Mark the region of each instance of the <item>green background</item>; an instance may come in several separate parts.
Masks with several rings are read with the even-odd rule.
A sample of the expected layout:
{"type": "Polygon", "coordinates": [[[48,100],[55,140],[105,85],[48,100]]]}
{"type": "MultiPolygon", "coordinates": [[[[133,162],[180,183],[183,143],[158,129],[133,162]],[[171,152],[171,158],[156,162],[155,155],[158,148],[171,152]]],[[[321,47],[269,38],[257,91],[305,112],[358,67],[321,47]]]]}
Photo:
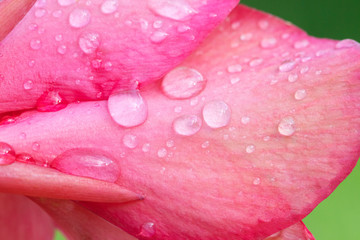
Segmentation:
{"type": "MultiPolygon", "coordinates": [[[[273,14],[289,21],[307,31],[310,35],[327,38],[338,39],[352,38],[360,42],[360,0],[243,0],[242,3],[273,14]]],[[[317,240],[360,240],[360,191],[358,187],[360,186],[360,165],[359,163],[352,173],[335,191],[331,196],[320,204],[304,221],[317,240]]],[[[65,239],[58,231],[54,239],[61,240],[65,239]]]]}

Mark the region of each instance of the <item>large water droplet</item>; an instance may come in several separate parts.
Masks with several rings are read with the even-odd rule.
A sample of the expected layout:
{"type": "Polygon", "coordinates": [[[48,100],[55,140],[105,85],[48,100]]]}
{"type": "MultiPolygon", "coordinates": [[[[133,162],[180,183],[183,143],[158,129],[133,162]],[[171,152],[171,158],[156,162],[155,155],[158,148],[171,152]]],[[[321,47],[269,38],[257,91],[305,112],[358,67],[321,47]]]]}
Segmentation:
{"type": "Polygon", "coordinates": [[[136,136],[131,134],[128,134],[123,137],[123,144],[127,147],[131,149],[136,148],[138,144],[138,141],[136,136]]]}
{"type": "Polygon", "coordinates": [[[113,13],[118,9],[119,5],[119,4],[118,0],[107,0],[103,2],[101,6],[101,12],[105,14],[109,14],[113,13]]]}
{"type": "Polygon", "coordinates": [[[299,89],[301,90],[297,90],[294,95],[295,99],[297,100],[301,100],[305,98],[307,94],[305,89],[299,89]]]}
{"type": "Polygon", "coordinates": [[[59,0],[57,1],[60,6],[69,6],[77,2],[77,0],[59,0]]]}
{"type": "Polygon", "coordinates": [[[79,41],[78,41],[80,49],[85,53],[88,54],[94,53],[98,48],[100,44],[100,35],[96,33],[84,33],[79,37],[79,41]]]}
{"type": "Polygon", "coordinates": [[[49,92],[44,92],[42,96],[38,99],[36,107],[38,111],[45,112],[51,112],[58,111],[66,107],[67,105],[67,101],[62,98],[58,91],[47,91],[49,92]]]}
{"type": "Polygon", "coordinates": [[[194,69],[186,67],[178,67],[173,70],[167,74],[164,78],[162,82],[162,89],[165,95],[170,98],[179,99],[184,99],[192,97],[199,94],[206,86],[206,80],[201,73],[194,69]]]}
{"type": "Polygon", "coordinates": [[[192,7],[186,0],[148,0],[148,6],[150,10],[159,15],[167,18],[180,21],[184,21],[189,19],[192,15],[197,13],[198,12],[194,9],[192,7]]]}
{"type": "Polygon", "coordinates": [[[139,235],[140,236],[146,238],[150,238],[154,236],[156,232],[154,223],[152,222],[146,222],[148,223],[144,223],[141,227],[141,229],[139,235]]]}
{"type": "Polygon", "coordinates": [[[288,117],[283,118],[280,122],[278,126],[278,130],[281,135],[285,136],[289,136],[293,135],[296,129],[295,126],[295,120],[290,116],[286,116],[288,117]]]}
{"type": "Polygon", "coordinates": [[[176,133],[183,136],[190,136],[196,134],[200,129],[202,125],[202,121],[198,116],[194,115],[184,115],[175,119],[173,123],[173,128],[176,133]]]}
{"type": "Polygon", "coordinates": [[[13,163],[14,161],[15,163],[15,152],[13,148],[8,144],[3,142],[0,142],[0,165],[8,165],[13,163]]]}
{"type": "Polygon", "coordinates": [[[223,127],[229,124],[231,117],[231,110],[230,108],[225,102],[221,101],[213,101],[208,103],[204,106],[204,107],[202,112],[204,120],[209,127],[214,128],[218,128],[223,127]]]}
{"type": "Polygon", "coordinates": [[[111,94],[108,100],[108,108],[111,116],[115,122],[122,126],[127,127],[132,127],[137,126],[145,122],[148,114],[148,110],[147,105],[145,101],[141,96],[138,90],[131,90],[133,91],[117,92],[111,94]]]}
{"type": "Polygon", "coordinates": [[[70,13],[69,18],[69,25],[75,28],[81,28],[89,24],[91,18],[91,14],[88,10],[84,9],[75,9],[70,13]]]}
{"type": "Polygon", "coordinates": [[[71,149],[66,151],[55,158],[51,163],[51,167],[68,174],[79,176],[88,177],[105,181],[111,182],[115,182],[118,178],[120,174],[120,170],[115,160],[111,157],[105,153],[99,150],[83,148],[78,149],[71,149]]]}

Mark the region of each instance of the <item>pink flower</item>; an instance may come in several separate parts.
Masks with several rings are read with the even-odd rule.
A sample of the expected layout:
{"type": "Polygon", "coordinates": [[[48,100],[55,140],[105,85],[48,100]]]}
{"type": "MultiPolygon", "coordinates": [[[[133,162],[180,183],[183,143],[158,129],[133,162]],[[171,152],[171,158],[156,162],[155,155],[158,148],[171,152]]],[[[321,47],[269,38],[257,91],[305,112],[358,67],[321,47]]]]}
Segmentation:
{"type": "MultiPolygon", "coordinates": [[[[240,5],[233,9],[238,1],[209,0],[205,1],[180,0],[92,1],[58,0],[54,1],[39,0],[0,44],[0,110],[4,115],[0,129],[0,164],[0,191],[27,195],[51,216],[57,226],[73,239],[277,239],[314,239],[301,222],[352,170],[360,154],[360,44],[351,40],[336,41],[310,37],[294,26],[267,14],[240,5]]],[[[9,231],[1,239],[24,239],[24,234],[35,239],[48,239],[54,224],[43,211],[24,197],[3,194],[0,199],[2,206],[20,206],[26,214],[25,218],[8,207],[1,213],[8,218],[9,231]],[[39,225],[29,225],[34,216],[39,225]]]]}

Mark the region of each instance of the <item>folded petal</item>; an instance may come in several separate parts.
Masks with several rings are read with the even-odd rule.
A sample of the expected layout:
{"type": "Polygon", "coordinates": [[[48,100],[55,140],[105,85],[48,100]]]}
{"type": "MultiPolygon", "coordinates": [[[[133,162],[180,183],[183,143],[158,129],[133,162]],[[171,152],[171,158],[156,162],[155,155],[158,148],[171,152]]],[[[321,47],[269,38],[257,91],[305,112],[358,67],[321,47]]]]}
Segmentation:
{"type": "Polygon", "coordinates": [[[116,159],[121,170],[118,183],[131,190],[145,196],[145,200],[126,204],[106,204],[82,203],[88,208],[139,239],[241,239],[263,239],[279,230],[299,221],[334,190],[337,185],[350,173],[360,155],[360,50],[357,43],[349,40],[339,42],[309,37],[302,30],[271,16],[240,5],[230,16],[182,66],[169,73],[161,83],[145,84],[141,87],[141,95],[148,103],[148,116],[146,122],[138,127],[124,128],[116,124],[109,115],[107,102],[93,102],[73,104],[58,112],[52,113],[29,112],[21,115],[14,123],[0,126],[0,141],[10,143],[17,152],[27,152],[42,161],[51,163],[55,157],[68,150],[75,148],[101,149],[116,159]]]}
{"type": "Polygon", "coordinates": [[[30,200],[24,196],[0,193],[0,222],[1,226],[0,231],[0,239],[22,240],[26,239],[29,240],[52,240],[54,235],[54,225],[52,219],[38,206],[30,200]]]}
{"type": "Polygon", "coordinates": [[[295,224],[270,236],[265,239],[266,240],[315,240],[315,239],[309,230],[308,230],[303,222],[299,222],[295,224]]]}
{"type": "Polygon", "coordinates": [[[42,108],[44,104],[49,104],[49,91],[51,96],[56,95],[63,103],[91,99],[106,99],[113,88],[128,88],[135,84],[158,79],[192,52],[214,27],[223,20],[238,2],[237,0],[214,0],[204,1],[186,0],[166,1],[145,0],[127,1],[122,0],[70,1],[52,1],[38,0],[36,4],[16,27],[0,44],[0,112],[19,110],[27,108],[34,108],[38,103],[42,108]]]}

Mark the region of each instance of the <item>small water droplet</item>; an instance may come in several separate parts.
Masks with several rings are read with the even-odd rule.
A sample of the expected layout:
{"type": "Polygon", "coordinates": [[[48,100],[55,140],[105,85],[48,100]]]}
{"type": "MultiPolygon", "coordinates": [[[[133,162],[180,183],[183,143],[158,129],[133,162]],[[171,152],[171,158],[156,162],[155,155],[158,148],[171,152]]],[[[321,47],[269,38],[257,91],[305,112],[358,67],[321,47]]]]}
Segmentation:
{"type": "Polygon", "coordinates": [[[146,238],[150,238],[154,236],[156,232],[155,228],[155,224],[152,222],[146,222],[148,223],[144,223],[141,227],[141,229],[139,235],[140,236],[146,238]]]}
{"type": "Polygon", "coordinates": [[[234,30],[238,29],[240,27],[241,23],[240,21],[236,21],[231,24],[231,28],[234,30]]]}
{"type": "Polygon", "coordinates": [[[260,65],[262,62],[263,64],[263,59],[261,58],[256,58],[254,59],[249,62],[249,66],[252,67],[254,67],[260,65]]]}
{"type": "Polygon", "coordinates": [[[34,164],[36,163],[32,156],[28,154],[24,153],[20,153],[22,154],[17,154],[16,157],[16,161],[25,163],[30,164],[34,164]]]}
{"type": "Polygon", "coordinates": [[[20,133],[19,138],[22,140],[26,139],[27,136],[25,132],[21,132],[23,133],[20,133]]]}
{"type": "Polygon", "coordinates": [[[36,142],[35,141],[32,145],[32,150],[35,151],[39,151],[40,149],[40,144],[36,142]]]}
{"type": "Polygon", "coordinates": [[[180,106],[178,106],[174,108],[174,112],[176,113],[180,113],[182,111],[182,107],[180,106]]]}
{"type": "Polygon", "coordinates": [[[155,22],[154,20],[153,27],[156,29],[158,29],[162,27],[163,23],[161,20],[156,20],[155,22]]]}
{"type": "Polygon", "coordinates": [[[41,8],[40,9],[36,9],[35,12],[35,17],[39,18],[43,17],[46,13],[46,10],[41,8]]]}
{"type": "Polygon", "coordinates": [[[144,145],[143,143],[142,150],[144,152],[149,152],[150,150],[150,144],[149,143],[145,143],[144,145]]]}
{"type": "Polygon", "coordinates": [[[294,95],[295,99],[297,100],[301,100],[305,98],[307,94],[305,89],[299,89],[301,90],[297,90],[294,95]]]}
{"type": "Polygon", "coordinates": [[[71,149],[64,152],[55,158],[51,163],[51,167],[65,173],[77,176],[89,177],[92,178],[109,182],[115,182],[118,178],[120,174],[120,170],[117,164],[115,159],[110,156],[102,151],[98,150],[83,148],[79,148],[77,149],[71,149]]]}
{"type": "Polygon", "coordinates": [[[165,40],[166,38],[169,34],[165,32],[161,31],[157,31],[155,32],[150,36],[150,40],[154,43],[159,43],[165,40]]]}
{"type": "Polygon", "coordinates": [[[53,12],[52,15],[54,18],[60,18],[61,17],[63,13],[62,10],[57,10],[53,12]]]}
{"type": "Polygon", "coordinates": [[[300,73],[303,74],[307,73],[309,71],[309,67],[307,66],[305,66],[300,69],[300,73]]]}
{"type": "Polygon", "coordinates": [[[231,117],[231,110],[229,106],[224,102],[219,100],[215,101],[212,101],[207,103],[204,107],[202,112],[204,121],[209,127],[214,128],[220,128],[225,126],[229,124],[231,117]]]}
{"type": "Polygon", "coordinates": [[[244,124],[248,124],[250,122],[250,118],[246,116],[245,116],[241,118],[241,122],[244,124]]]}
{"type": "Polygon", "coordinates": [[[35,65],[35,61],[34,60],[30,60],[28,64],[29,67],[33,67],[35,65]]]}
{"type": "Polygon", "coordinates": [[[167,154],[167,150],[164,148],[160,148],[158,151],[157,155],[159,156],[157,157],[164,158],[167,154]]]}
{"type": "Polygon", "coordinates": [[[38,39],[33,39],[30,41],[30,45],[31,49],[35,50],[39,50],[40,49],[42,45],[40,40],[38,39]]]}
{"type": "Polygon", "coordinates": [[[30,31],[36,30],[38,27],[38,25],[34,23],[32,24],[30,24],[28,28],[30,31]]]}
{"type": "Polygon", "coordinates": [[[201,147],[205,149],[206,148],[208,148],[210,144],[209,141],[204,141],[206,142],[202,143],[201,147]]]}
{"type": "Polygon", "coordinates": [[[360,44],[354,40],[350,39],[346,39],[338,42],[337,43],[335,47],[337,49],[351,48],[356,46],[360,46],[360,44]]]}
{"type": "Polygon", "coordinates": [[[234,64],[236,65],[231,65],[227,67],[227,71],[230,73],[238,73],[242,71],[242,66],[239,64],[234,64]]]}
{"type": "Polygon", "coordinates": [[[91,14],[88,10],[84,9],[75,9],[70,13],[69,18],[69,25],[75,28],[80,28],[84,27],[89,24],[91,18],[91,14]]]}
{"type": "Polygon", "coordinates": [[[239,82],[241,80],[240,77],[231,76],[230,78],[230,82],[231,84],[235,84],[239,82]]]}
{"type": "Polygon", "coordinates": [[[100,44],[100,35],[96,33],[83,33],[79,38],[79,39],[78,43],[81,50],[86,54],[91,54],[95,52],[98,48],[100,44]]]}
{"type": "Polygon", "coordinates": [[[127,147],[131,149],[133,149],[137,147],[138,143],[137,137],[136,136],[131,134],[128,134],[123,137],[123,144],[127,147]]]}
{"type": "Polygon", "coordinates": [[[65,108],[67,105],[68,104],[66,100],[62,98],[62,97],[58,91],[46,91],[48,92],[44,92],[42,96],[38,99],[37,104],[36,106],[38,111],[45,112],[51,112],[58,111],[65,108]]]}
{"type": "Polygon", "coordinates": [[[68,48],[64,45],[60,45],[57,49],[57,52],[62,55],[64,55],[66,53],[67,49],[68,48]]]}
{"type": "Polygon", "coordinates": [[[118,92],[112,93],[108,100],[108,108],[111,116],[116,123],[124,127],[134,127],[140,125],[144,123],[148,115],[148,110],[146,102],[140,94],[138,90],[131,90],[133,91],[118,92]]]}
{"type": "Polygon", "coordinates": [[[59,0],[57,1],[60,6],[69,6],[77,2],[77,0],[59,0]]]}
{"type": "Polygon", "coordinates": [[[260,42],[260,46],[265,49],[274,48],[277,44],[277,39],[272,37],[268,38],[261,39],[263,40],[260,42]]]}
{"type": "Polygon", "coordinates": [[[285,136],[289,136],[293,135],[296,129],[295,128],[295,121],[292,116],[288,116],[286,117],[282,118],[278,126],[278,130],[281,135],[285,136]]]}
{"type": "Polygon", "coordinates": [[[310,44],[308,40],[299,40],[301,41],[296,41],[294,44],[294,48],[297,49],[305,48],[306,47],[310,44]]]}
{"type": "Polygon", "coordinates": [[[267,29],[269,25],[269,22],[266,20],[260,20],[258,23],[258,27],[263,30],[267,29]]]}
{"type": "Polygon", "coordinates": [[[119,4],[118,0],[107,0],[103,2],[100,8],[101,8],[101,12],[105,14],[109,14],[113,13],[118,9],[119,5],[119,4]]]}
{"type": "Polygon", "coordinates": [[[0,165],[8,165],[13,163],[14,161],[15,163],[15,152],[13,148],[8,144],[3,142],[0,142],[0,165]]]}
{"type": "Polygon", "coordinates": [[[62,34],[58,34],[55,36],[55,40],[59,42],[63,40],[63,35],[62,34]]]}
{"type": "Polygon", "coordinates": [[[154,13],[167,18],[179,21],[184,21],[190,19],[192,15],[197,13],[198,12],[194,9],[192,7],[186,0],[170,0],[172,1],[166,0],[148,0],[148,6],[150,10],[154,12],[154,13]]]}
{"type": "Polygon", "coordinates": [[[259,178],[255,178],[253,181],[254,186],[255,185],[259,185],[261,183],[261,179],[259,178]]]}
{"type": "Polygon", "coordinates": [[[248,145],[246,148],[246,152],[249,153],[253,153],[255,150],[255,146],[253,145],[248,145]]]}
{"type": "Polygon", "coordinates": [[[29,90],[33,88],[33,82],[31,80],[27,80],[23,85],[23,86],[25,90],[29,90]]]}
{"type": "Polygon", "coordinates": [[[91,61],[91,66],[95,69],[99,69],[101,67],[102,61],[101,59],[95,59],[91,61]]]}
{"type": "Polygon", "coordinates": [[[240,40],[244,41],[248,41],[252,39],[253,36],[252,33],[245,33],[240,35],[240,40]]]}
{"type": "Polygon", "coordinates": [[[292,61],[287,61],[283,63],[279,66],[279,71],[282,72],[286,72],[290,71],[294,69],[296,65],[296,62],[292,61]]]}
{"type": "Polygon", "coordinates": [[[182,24],[181,24],[177,27],[177,31],[180,33],[182,33],[190,30],[191,28],[189,26],[182,24]]]}
{"type": "Polygon", "coordinates": [[[164,94],[170,98],[179,99],[184,99],[192,97],[199,94],[206,86],[206,80],[201,73],[196,70],[192,68],[184,67],[178,67],[168,73],[164,78],[162,82],[162,90],[164,94]]]}
{"type": "Polygon", "coordinates": [[[184,136],[190,136],[196,134],[200,129],[202,125],[202,121],[201,120],[198,116],[194,115],[184,115],[175,119],[173,123],[173,130],[178,134],[184,136]]]}
{"type": "Polygon", "coordinates": [[[266,142],[270,140],[270,136],[266,136],[262,139],[266,142]]]}
{"type": "Polygon", "coordinates": [[[166,146],[170,148],[174,146],[174,141],[173,140],[169,140],[166,142],[166,146]]]}
{"type": "Polygon", "coordinates": [[[298,79],[298,75],[296,74],[290,74],[288,77],[288,81],[290,82],[294,82],[298,79]]]}

